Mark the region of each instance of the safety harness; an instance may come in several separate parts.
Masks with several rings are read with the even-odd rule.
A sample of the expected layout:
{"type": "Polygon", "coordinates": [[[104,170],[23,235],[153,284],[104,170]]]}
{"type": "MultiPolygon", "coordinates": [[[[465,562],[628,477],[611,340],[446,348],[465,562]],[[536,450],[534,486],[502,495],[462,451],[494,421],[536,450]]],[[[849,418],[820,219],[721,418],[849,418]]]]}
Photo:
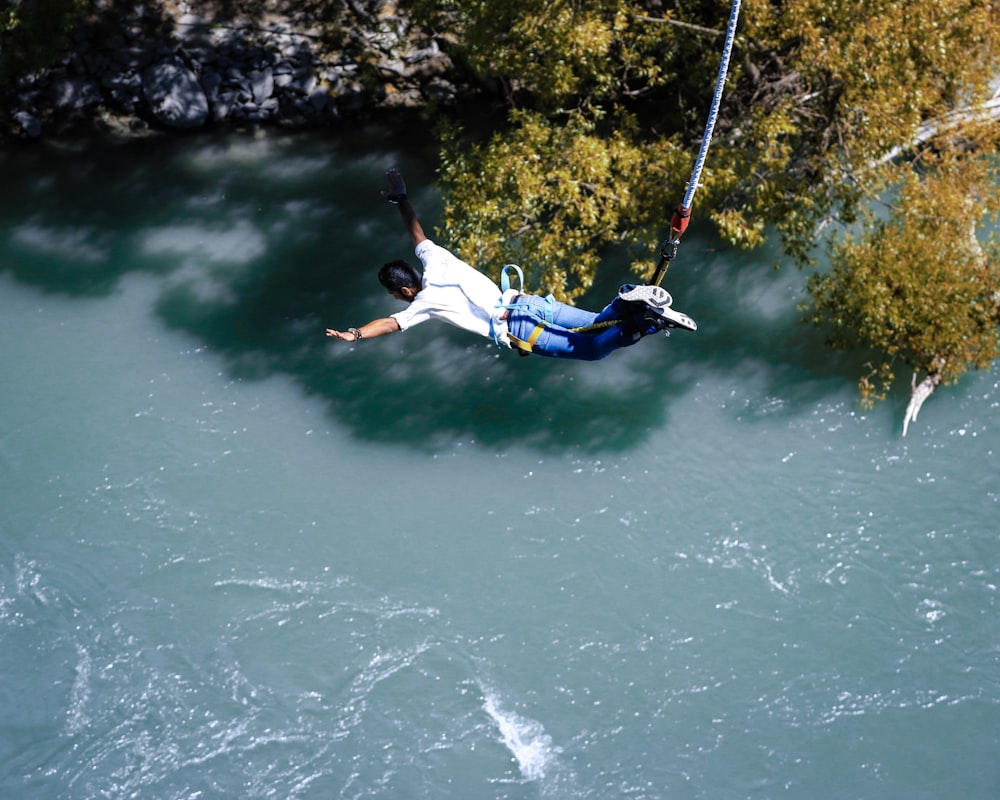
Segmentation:
{"type": "Polygon", "coordinates": [[[505,333],[511,348],[517,350],[520,355],[530,355],[536,343],[546,328],[546,324],[552,325],[555,298],[550,294],[545,297],[544,320],[537,323],[526,339],[520,339],[511,334],[506,323],[506,317],[512,310],[529,308],[527,304],[517,299],[523,296],[524,279],[522,268],[513,264],[508,264],[501,269],[501,296],[496,306],[496,311],[491,318],[491,335],[498,347],[503,347],[501,332],[505,333]],[[516,274],[517,288],[511,286],[511,271],[516,274]]]}

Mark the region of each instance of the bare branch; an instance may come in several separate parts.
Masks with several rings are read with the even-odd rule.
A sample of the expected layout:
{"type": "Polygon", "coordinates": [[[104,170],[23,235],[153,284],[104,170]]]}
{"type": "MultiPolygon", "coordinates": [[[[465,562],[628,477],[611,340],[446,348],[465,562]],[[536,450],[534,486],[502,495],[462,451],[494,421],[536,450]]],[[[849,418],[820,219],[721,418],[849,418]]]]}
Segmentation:
{"type": "Polygon", "coordinates": [[[912,378],[911,385],[912,389],[904,420],[902,436],[906,436],[910,422],[915,421],[922,406],[938,386],[941,380],[940,371],[929,374],[917,385],[915,372],[912,378]]]}
{"type": "Polygon", "coordinates": [[[634,13],[633,18],[642,21],[660,24],[669,24],[713,36],[724,36],[726,31],[709,28],[694,24],[672,19],[651,17],[634,13]]]}

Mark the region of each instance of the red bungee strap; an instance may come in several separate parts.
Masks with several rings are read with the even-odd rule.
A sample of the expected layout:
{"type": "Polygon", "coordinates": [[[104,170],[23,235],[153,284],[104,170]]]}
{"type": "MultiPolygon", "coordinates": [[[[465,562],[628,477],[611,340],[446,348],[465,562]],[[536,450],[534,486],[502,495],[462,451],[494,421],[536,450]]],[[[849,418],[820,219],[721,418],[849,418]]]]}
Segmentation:
{"type": "Polygon", "coordinates": [[[678,206],[673,213],[671,224],[672,231],[675,239],[679,239],[681,235],[685,232],[690,220],[691,212],[691,208],[685,209],[681,206],[678,206]]]}

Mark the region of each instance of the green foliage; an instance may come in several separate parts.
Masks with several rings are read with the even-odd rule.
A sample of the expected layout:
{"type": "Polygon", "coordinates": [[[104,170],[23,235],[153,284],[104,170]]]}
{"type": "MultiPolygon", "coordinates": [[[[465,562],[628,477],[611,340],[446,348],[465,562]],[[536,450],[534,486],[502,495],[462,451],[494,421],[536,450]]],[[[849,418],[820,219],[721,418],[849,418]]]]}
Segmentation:
{"type": "Polygon", "coordinates": [[[661,84],[665,78],[664,67],[671,60],[663,58],[664,49],[670,46],[671,39],[661,27],[638,23],[633,5],[622,0],[479,0],[415,0],[410,4],[427,26],[452,32],[466,61],[483,79],[499,81],[515,103],[550,110],[586,101],[613,98],[661,84]]]}
{"type": "Polygon", "coordinates": [[[990,82],[1000,71],[1000,22],[993,3],[976,0],[876,0],[864,3],[824,0],[795,0],[783,3],[756,1],[746,4],[747,57],[782,65],[778,71],[765,67],[748,105],[740,111],[740,140],[728,142],[720,156],[739,179],[728,199],[746,217],[764,218],[778,227],[791,254],[805,264],[815,240],[816,224],[835,215],[851,218],[866,195],[880,195],[894,176],[885,159],[907,147],[927,120],[938,119],[962,105],[974,105],[986,99],[990,82]],[[769,153],[775,134],[791,152],[769,153]]]}
{"type": "MultiPolygon", "coordinates": [[[[514,111],[511,129],[495,136],[487,145],[467,152],[448,139],[445,148],[452,155],[443,162],[442,181],[450,200],[446,209],[444,238],[455,243],[465,259],[489,271],[491,265],[514,262],[523,266],[533,287],[568,301],[590,287],[603,248],[624,242],[634,244],[656,234],[656,227],[662,216],[662,198],[657,197],[659,186],[688,167],[688,155],[667,140],[645,148],[635,147],[627,119],[621,117],[619,127],[607,134],[599,133],[599,123],[583,112],[569,113],[561,126],[554,126],[539,112],[514,111]]],[[[654,266],[647,251],[644,269],[651,272],[654,266]]]]}
{"type": "Polygon", "coordinates": [[[22,74],[47,66],[65,44],[67,37],[88,7],[88,0],[0,0],[0,83],[9,80],[11,76],[22,74]]]}

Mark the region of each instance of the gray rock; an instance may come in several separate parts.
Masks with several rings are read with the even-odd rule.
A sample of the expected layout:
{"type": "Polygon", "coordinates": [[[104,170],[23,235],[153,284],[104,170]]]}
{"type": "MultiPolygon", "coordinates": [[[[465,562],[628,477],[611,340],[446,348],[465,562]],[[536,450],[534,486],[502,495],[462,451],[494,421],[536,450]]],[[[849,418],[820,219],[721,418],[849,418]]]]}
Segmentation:
{"type": "Polygon", "coordinates": [[[308,100],[309,104],[314,111],[318,113],[324,110],[330,100],[329,94],[324,90],[320,89],[311,93],[308,100]]]}
{"type": "Polygon", "coordinates": [[[215,121],[221,121],[227,118],[238,105],[237,93],[230,91],[221,91],[213,102],[212,109],[212,116],[215,121]]]}
{"type": "Polygon", "coordinates": [[[207,98],[195,75],[191,70],[179,63],[167,61],[155,64],[147,68],[143,74],[143,90],[154,116],[163,124],[172,127],[185,129],[201,127],[209,116],[209,108],[207,98]]]}
{"type": "Polygon", "coordinates": [[[52,94],[54,104],[57,108],[79,110],[101,103],[101,93],[94,83],[84,78],[63,78],[53,83],[52,94]]]}
{"type": "Polygon", "coordinates": [[[431,99],[444,105],[451,105],[457,102],[458,92],[456,87],[450,82],[444,79],[436,78],[428,83],[424,90],[426,96],[431,99]]]}
{"type": "Polygon", "coordinates": [[[205,22],[200,16],[189,13],[185,13],[176,22],[177,36],[182,39],[195,37],[203,33],[207,26],[205,22]]]}
{"type": "Polygon", "coordinates": [[[303,95],[311,95],[316,88],[317,82],[315,74],[311,71],[301,71],[297,74],[293,76],[288,85],[288,89],[303,95]]]}
{"type": "Polygon", "coordinates": [[[273,95],[274,87],[274,82],[273,71],[269,66],[263,69],[251,71],[249,75],[254,102],[258,105],[262,105],[273,95]]]}
{"type": "Polygon", "coordinates": [[[31,138],[40,138],[42,130],[40,120],[32,114],[26,111],[20,111],[14,114],[15,121],[20,125],[21,129],[25,135],[31,138]]]}
{"type": "Polygon", "coordinates": [[[276,98],[271,98],[266,100],[259,106],[254,108],[248,109],[247,118],[252,121],[257,122],[261,122],[272,118],[276,116],[279,110],[279,104],[276,98]]]}
{"type": "Polygon", "coordinates": [[[122,66],[123,70],[139,72],[149,65],[153,59],[153,55],[150,51],[149,47],[143,46],[131,46],[116,52],[116,55],[122,66]]]}
{"type": "MultiPolygon", "coordinates": [[[[278,123],[329,122],[365,108],[421,105],[427,102],[454,104],[467,88],[454,82],[452,60],[425,34],[411,32],[408,16],[400,10],[398,0],[345,0],[354,12],[354,21],[347,29],[346,44],[333,50],[307,12],[295,10],[275,11],[264,26],[240,13],[231,23],[216,25],[201,15],[192,0],[181,0],[166,10],[141,2],[113,30],[81,28],[50,68],[16,77],[3,100],[11,133],[32,137],[88,115],[112,119],[123,132],[154,118],[170,128],[198,128],[212,121],[278,123]],[[363,45],[365,61],[380,70],[385,86],[373,86],[354,55],[355,45],[363,45]]],[[[113,0],[94,0],[100,4],[113,5],[113,0]]]]}
{"type": "Polygon", "coordinates": [[[206,95],[210,102],[214,101],[217,97],[223,82],[222,76],[216,70],[206,70],[201,74],[200,83],[206,95]]]}

